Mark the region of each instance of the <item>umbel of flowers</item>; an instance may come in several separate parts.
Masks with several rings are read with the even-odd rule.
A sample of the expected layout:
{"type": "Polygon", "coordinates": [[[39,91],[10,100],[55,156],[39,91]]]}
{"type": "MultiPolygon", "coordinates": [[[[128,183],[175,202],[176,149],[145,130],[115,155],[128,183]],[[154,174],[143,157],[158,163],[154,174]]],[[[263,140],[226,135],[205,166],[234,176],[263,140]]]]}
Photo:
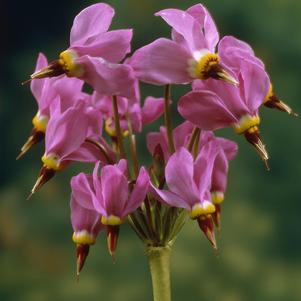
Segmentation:
{"type": "Polygon", "coordinates": [[[263,63],[248,44],[231,36],[220,37],[213,19],[203,4],[196,4],[185,11],[177,9],[167,9],[157,13],[171,28],[171,39],[161,38],[131,53],[132,29],[109,30],[115,9],[103,2],[85,8],[75,17],[70,35],[70,47],[59,53],[58,58],[49,63],[43,54],[39,54],[35,70],[30,79],[30,87],[39,107],[32,120],[33,128],[18,157],[22,157],[36,143],[45,140],[45,151],[41,158],[42,165],[38,178],[31,191],[30,196],[35,193],[58,172],[62,171],[75,161],[91,163],[95,165],[90,174],[81,173],[71,178],[71,221],[74,232],[72,238],[76,246],[77,276],[82,270],[90,249],[99,235],[106,235],[109,253],[115,258],[120,230],[124,223],[129,223],[133,230],[145,245],[152,278],[154,301],[171,301],[169,265],[171,249],[180,231],[188,219],[194,220],[214,249],[218,249],[214,230],[221,227],[221,210],[226,191],[229,163],[237,154],[237,143],[214,135],[213,131],[220,128],[231,127],[238,135],[243,134],[268,167],[269,156],[260,134],[259,127],[261,120],[259,112],[262,106],[273,108],[295,115],[291,108],[277,97],[263,63]],[[152,158],[151,166],[141,166],[135,138],[143,130],[143,126],[157,120],[164,113],[164,123],[157,132],[146,133],[147,146],[152,158]],[[140,96],[139,81],[164,86],[164,98],[147,97],[143,102],[140,96]],[[190,84],[192,89],[177,101],[171,102],[171,85],[190,84]],[[176,127],[172,127],[171,105],[176,105],[184,121],[176,127]],[[84,82],[93,88],[90,94],[83,91],[84,82]]]}

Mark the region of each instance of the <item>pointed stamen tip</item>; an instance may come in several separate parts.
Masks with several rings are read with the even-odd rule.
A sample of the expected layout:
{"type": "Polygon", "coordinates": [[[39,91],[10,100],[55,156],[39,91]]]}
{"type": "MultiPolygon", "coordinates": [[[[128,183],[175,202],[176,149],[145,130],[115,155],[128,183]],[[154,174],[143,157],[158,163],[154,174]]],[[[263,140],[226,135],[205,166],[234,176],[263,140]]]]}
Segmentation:
{"type": "Polygon", "coordinates": [[[218,72],[217,74],[220,80],[222,80],[237,87],[239,86],[239,82],[232,76],[226,71],[224,70],[221,71],[223,72],[218,72]]]}
{"type": "Polygon", "coordinates": [[[27,201],[30,200],[34,193],[34,191],[31,191],[29,195],[28,195],[26,199],[27,201]]]}
{"type": "Polygon", "coordinates": [[[31,78],[22,82],[21,83],[22,86],[27,84],[31,82],[33,78],[31,76],[31,78]]]}
{"type": "Polygon", "coordinates": [[[267,171],[270,171],[270,167],[269,164],[268,159],[265,159],[264,162],[265,166],[267,171]]]}
{"type": "Polygon", "coordinates": [[[21,159],[24,155],[26,153],[21,151],[16,158],[16,160],[17,160],[21,159]]]}

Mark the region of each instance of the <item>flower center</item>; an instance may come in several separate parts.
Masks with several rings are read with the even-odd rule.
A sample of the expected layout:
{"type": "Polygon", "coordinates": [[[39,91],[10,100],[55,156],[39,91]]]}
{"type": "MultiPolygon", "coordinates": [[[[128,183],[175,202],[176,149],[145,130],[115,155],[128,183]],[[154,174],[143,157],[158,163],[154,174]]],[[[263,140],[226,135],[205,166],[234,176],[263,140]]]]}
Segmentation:
{"type": "Polygon", "coordinates": [[[42,132],[45,133],[46,131],[47,124],[49,119],[49,117],[45,115],[40,115],[39,111],[34,117],[32,120],[32,123],[34,127],[38,132],[42,132]]]}
{"type": "Polygon", "coordinates": [[[203,79],[201,80],[208,79],[210,76],[210,70],[211,72],[213,66],[218,64],[219,62],[219,58],[217,54],[210,52],[206,49],[201,49],[203,50],[197,51],[193,54],[194,58],[189,63],[188,71],[191,77],[194,78],[203,79]]]}
{"type": "Polygon", "coordinates": [[[51,170],[58,171],[62,169],[63,167],[59,161],[59,156],[53,153],[47,155],[45,154],[43,155],[41,159],[44,164],[44,166],[51,170]]]}
{"type": "Polygon", "coordinates": [[[101,219],[101,223],[105,225],[116,226],[117,226],[123,223],[122,219],[120,217],[113,215],[108,215],[110,216],[105,217],[107,216],[102,216],[101,219]]]}
{"type": "Polygon", "coordinates": [[[251,132],[256,130],[258,125],[260,124],[260,117],[257,115],[252,116],[250,115],[243,115],[237,124],[236,122],[233,126],[234,131],[238,134],[245,133],[243,132],[249,131],[251,132]]]}
{"type": "Polygon", "coordinates": [[[77,53],[75,51],[71,50],[66,50],[62,52],[61,52],[59,56],[59,62],[61,65],[65,73],[68,77],[79,77],[83,76],[84,72],[83,66],[79,64],[76,64],[76,60],[78,57],[77,53]]]}
{"type": "Polygon", "coordinates": [[[90,233],[86,230],[80,230],[82,231],[77,231],[73,233],[72,239],[76,244],[87,245],[93,245],[96,241],[96,239],[94,235],[90,233]]]}
{"type": "Polygon", "coordinates": [[[203,201],[205,202],[195,204],[192,208],[192,209],[189,213],[189,215],[191,219],[195,219],[200,216],[204,216],[209,215],[215,212],[215,205],[209,201],[203,201]]]}

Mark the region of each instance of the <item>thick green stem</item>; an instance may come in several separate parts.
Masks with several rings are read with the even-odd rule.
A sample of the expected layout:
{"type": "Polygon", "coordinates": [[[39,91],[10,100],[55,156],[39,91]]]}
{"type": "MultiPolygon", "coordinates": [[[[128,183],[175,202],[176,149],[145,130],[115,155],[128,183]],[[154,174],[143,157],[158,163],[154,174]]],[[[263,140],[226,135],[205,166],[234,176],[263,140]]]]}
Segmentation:
{"type": "Polygon", "coordinates": [[[116,135],[117,137],[118,147],[121,159],[122,158],[126,158],[123,142],[123,137],[120,125],[119,113],[118,110],[117,97],[114,95],[112,98],[112,102],[114,118],[116,135]]]}
{"type": "Polygon", "coordinates": [[[163,247],[149,247],[147,250],[147,254],[149,262],[152,280],[153,292],[154,301],[171,301],[171,297],[170,274],[170,263],[171,249],[168,245],[163,247]]]}
{"type": "Polygon", "coordinates": [[[167,132],[168,143],[168,147],[171,154],[175,152],[174,141],[173,143],[172,126],[171,118],[170,105],[171,91],[171,87],[170,85],[166,85],[165,87],[164,100],[164,116],[165,124],[167,132]]]}

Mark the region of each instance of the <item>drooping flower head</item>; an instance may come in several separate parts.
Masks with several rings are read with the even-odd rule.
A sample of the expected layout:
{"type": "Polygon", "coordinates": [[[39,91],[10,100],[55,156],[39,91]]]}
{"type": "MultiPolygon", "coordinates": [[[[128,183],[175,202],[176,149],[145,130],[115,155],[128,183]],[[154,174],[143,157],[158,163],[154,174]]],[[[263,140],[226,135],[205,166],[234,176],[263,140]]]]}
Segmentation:
{"type": "Polygon", "coordinates": [[[37,71],[31,75],[31,79],[38,78],[51,77],[65,74],[69,77],[76,77],[81,79],[89,84],[100,93],[108,95],[114,95],[133,96],[133,90],[134,80],[133,71],[129,65],[116,64],[121,61],[130,50],[130,42],[132,38],[132,29],[108,31],[110,25],[114,14],[113,8],[107,4],[103,3],[98,3],[90,6],[81,11],[75,18],[70,35],[70,47],[66,50],[60,53],[59,59],[52,62],[48,66],[37,71]]]}
{"type": "MultiPolygon", "coordinates": [[[[31,91],[38,105],[38,110],[32,121],[33,127],[30,135],[26,143],[22,146],[21,151],[17,158],[18,159],[22,157],[33,145],[44,139],[47,124],[50,118],[50,107],[53,101],[58,97],[60,98],[61,106],[61,110],[64,111],[69,107],[73,105],[84,97],[84,93],[82,91],[83,81],[76,78],[68,78],[64,76],[60,76],[56,78],[51,78],[35,79],[31,81],[31,91]]],[[[47,59],[41,52],[38,57],[35,71],[40,70],[48,65],[47,59]]]]}
{"type": "Polygon", "coordinates": [[[201,228],[214,247],[216,247],[213,224],[212,215],[215,211],[215,207],[211,200],[210,189],[211,185],[212,173],[215,159],[218,152],[218,147],[213,140],[202,147],[195,161],[187,149],[183,147],[179,148],[168,160],[165,170],[166,183],[168,190],[157,189],[153,184],[151,187],[151,191],[163,202],[170,206],[187,209],[190,217],[197,220],[201,228]]]}
{"type": "MultiPolygon", "coordinates": [[[[219,46],[219,55],[224,64],[229,67],[237,73],[240,69],[240,63],[245,60],[250,61],[257,64],[263,68],[265,68],[264,64],[255,54],[251,46],[244,42],[234,37],[230,36],[226,36],[221,39],[219,46]]],[[[279,110],[280,111],[285,112],[293,116],[298,116],[298,114],[293,111],[291,107],[279,99],[279,97],[275,94],[272,83],[270,83],[269,91],[263,100],[263,105],[266,107],[279,110]]]]}
{"type": "Polygon", "coordinates": [[[93,187],[92,176],[82,173],[81,173],[71,179],[71,185],[72,191],[70,203],[71,215],[71,223],[74,231],[72,239],[76,245],[77,267],[77,274],[78,276],[84,264],[89,252],[90,246],[94,244],[100,231],[106,227],[101,222],[101,217],[98,212],[96,212],[93,206],[92,195],[93,187]]]}
{"type": "Polygon", "coordinates": [[[124,222],[127,216],[133,212],[140,206],[144,199],[148,190],[149,184],[149,177],[147,172],[144,167],[141,167],[139,174],[135,182],[134,187],[131,186],[127,178],[127,161],[123,159],[114,165],[107,165],[102,168],[100,176],[97,174],[100,166],[100,161],[95,166],[93,174],[93,183],[95,191],[93,195],[93,202],[95,210],[101,215],[101,222],[107,226],[108,236],[108,248],[111,254],[113,255],[116,249],[119,230],[119,226],[124,222]]]}
{"type": "Polygon", "coordinates": [[[219,79],[233,84],[237,84],[236,80],[226,71],[225,67],[221,64],[218,56],[215,52],[215,48],[219,40],[219,35],[215,24],[211,16],[205,7],[201,4],[197,4],[184,11],[177,9],[166,9],[158,12],[156,15],[162,17],[166,23],[172,27],[172,40],[160,38],[148,45],[141,48],[136,51],[130,61],[131,65],[134,69],[138,78],[143,81],[150,83],[159,85],[170,84],[182,84],[191,82],[194,79],[206,79],[210,78],[219,79]]]}
{"type": "Polygon", "coordinates": [[[268,91],[270,83],[267,75],[262,67],[252,62],[243,60],[241,63],[241,68],[237,75],[239,82],[239,87],[228,85],[222,82],[209,79],[206,81],[195,81],[193,86],[194,90],[183,96],[180,100],[178,107],[179,112],[183,117],[202,129],[209,130],[213,130],[231,126],[237,134],[243,134],[246,138],[255,148],[266,164],[269,157],[260,136],[259,129],[260,119],[258,113],[258,109],[262,103],[262,99],[264,98],[268,91]]]}

